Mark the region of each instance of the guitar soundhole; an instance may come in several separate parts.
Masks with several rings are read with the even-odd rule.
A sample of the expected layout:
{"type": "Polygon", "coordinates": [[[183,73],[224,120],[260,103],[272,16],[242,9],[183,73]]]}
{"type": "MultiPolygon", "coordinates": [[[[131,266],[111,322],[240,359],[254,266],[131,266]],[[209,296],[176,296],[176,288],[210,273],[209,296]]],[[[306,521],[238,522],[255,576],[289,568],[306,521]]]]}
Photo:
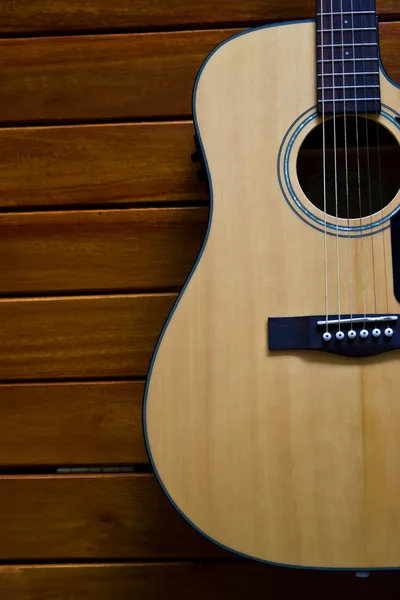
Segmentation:
{"type": "MultiPolygon", "coordinates": [[[[336,117],[336,165],[337,177],[335,177],[334,119],[328,120],[325,125],[327,214],[336,216],[336,184],[338,192],[338,217],[345,219],[359,219],[379,212],[393,200],[400,188],[400,146],[393,134],[385,127],[379,124],[375,120],[363,117],[336,117]],[[347,153],[344,147],[347,133],[347,153]]],[[[322,123],[312,130],[303,143],[298,154],[297,165],[298,179],[304,193],[317,208],[324,212],[323,139],[323,128],[322,123]]]]}

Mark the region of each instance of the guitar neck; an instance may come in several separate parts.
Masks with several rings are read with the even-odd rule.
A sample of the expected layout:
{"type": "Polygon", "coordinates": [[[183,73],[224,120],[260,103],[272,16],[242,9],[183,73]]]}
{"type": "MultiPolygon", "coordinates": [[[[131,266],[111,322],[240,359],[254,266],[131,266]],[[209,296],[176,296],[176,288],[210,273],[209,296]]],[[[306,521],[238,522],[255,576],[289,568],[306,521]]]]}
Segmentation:
{"type": "Polygon", "coordinates": [[[319,114],[370,113],[379,113],[381,108],[381,101],[379,77],[379,39],[377,25],[375,0],[317,0],[317,72],[318,110],[319,114]]]}

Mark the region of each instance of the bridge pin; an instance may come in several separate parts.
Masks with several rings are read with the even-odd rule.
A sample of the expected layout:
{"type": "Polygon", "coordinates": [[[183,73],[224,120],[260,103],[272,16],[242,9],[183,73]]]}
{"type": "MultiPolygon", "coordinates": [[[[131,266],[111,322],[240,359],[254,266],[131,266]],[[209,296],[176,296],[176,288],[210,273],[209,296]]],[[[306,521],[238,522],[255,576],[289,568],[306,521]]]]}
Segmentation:
{"type": "Polygon", "coordinates": [[[357,334],[355,330],[349,330],[348,334],[348,338],[352,340],[354,340],[356,338],[357,334]]]}
{"type": "Polygon", "coordinates": [[[372,335],[376,338],[380,337],[382,332],[381,331],[379,328],[375,328],[372,333],[372,335]]]}
{"type": "Polygon", "coordinates": [[[385,336],[390,338],[393,337],[394,333],[393,329],[389,327],[387,329],[386,327],[384,334],[385,332],[385,336]]]}
{"type": "Polygon", "coordinates": [[[369,333],[368,330],[364,329],[360,331],[360,336],[362,339],[366,339],[369,337],[369,333]]]}
{"type": "Polygon", "coordinates": [[[345,338],[345,334],[341,331],[338,331],[336,334],[336,339],[340,341],[341,341],[345,338]]]}
{"type": "Polygon", "coordinates": [[[327,342],[331,341],[332,337],[332,336],[329,332],[325,332],[323,335],[323,339],[326,343],[327,342]]]}

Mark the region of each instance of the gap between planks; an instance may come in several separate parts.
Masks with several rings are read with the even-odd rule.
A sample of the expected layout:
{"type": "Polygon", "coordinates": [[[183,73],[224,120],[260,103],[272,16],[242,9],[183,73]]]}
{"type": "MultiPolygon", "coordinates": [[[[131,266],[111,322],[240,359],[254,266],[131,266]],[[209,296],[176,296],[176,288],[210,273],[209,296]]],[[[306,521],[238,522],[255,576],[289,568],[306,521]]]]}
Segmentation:
{"type": "Polygon", "coordinates": [[[154,479],[154,473],[139,473],[104,473],[100,474],[82,473],[78,475],[72,474],[62,474],[58,475],[52,474],[34,474],[20,475],[18,474],[0,475],[0,481],[7,479],[8,480],[20,480],[35,481],[40,480],[45,481],[58,479],[73,480],[78,478],[83,479],[92,479],[112,481],[114,480],[139,478],[142,479],[148,478],[154,479]]]}
{"type": "MultiPolygon", "coordinates": [[[[35,130],[33,131],[41,130],[58,129],[63,128],[67,129],[97,127],[102,128],[113,127],[117,125],[126,126],[152,126],[157,127],[160,121],[156,119],[146,120],[127,122],[112,121],[88,123],[72,123],[64,125],[57,123],[49,126],[45,126],[38,124],[32,124],[24,127],[12,126],[0,126],[0,134],[2,130],[10,131],[20,131],[20,129],[35,130]]],[[[175,115],[172,117],[162,117],[162,124],[167,125],[193,125],[193,120],[186,117],[181,119],[177,118],[175,115]]]]}
{"type": "Polygon", "coordinates": [[[99,561],[99,559],[77,559],[73,561],[69,559],[55,559],[51,561],[41,560],[30,560],[17,562],[0,560],[0,565],[3,565],[17,568],[20,566],[26,566],[34,568],[36,565],[45,566],[49,568],[70,567],[84,567],[88,565],[92,567],[122,566],[126,567],[126,565],[151,567],[166,564],[170,566],[177,565],[197,565],[200,563],[205,563],[232,564],[232,562],[244,562],[249,565],[249,560],[244,561],[237,557],[232,559],[216,558],[209,558],[205,557],[197,560],[191,559],[181,560],[174,558],[169,559],[165,558],[147,560],[135,559],[110,559],[106,561],[99,561]]]}
{"type": "MultiPolygon", "coordinates": [[[[230,30],[234,33],[252,28],[270,24],[270,23],[287,22],[289,19],[275,19],[273,20],[260,20],[245,22],[245,27],[239,22],[217,23],[206,27],[202,27],[203,23],[186,24],[182,27],[176,26],[167,26],[156,28],[148,28],[138,29],[132,28],[109,30],[99,29],[95,29],[88,31],[73,30],[60,32],[55,31],[49,32],[25,33],[5,34],[0,34],[0,41],[32,39],[37,40],[52,38],[60,39],[65,38],[78,38],[113,37],[118,38],[132,36],[147,38],[150,36],[155,36],[166,35],[176,33],[190,34],[205,33],[209,31],[230,30]]],[[[382,21],[391,22],[396,20],[391,14],[389,19],[379,19],[382,21]]]]}
{"type": "Polygon", "coordinates": [[[156,293],[124,293],[94,294],[91,292],[86,295],[81,294],[73,295],[41,296],[22,296],[0,297],[0,303],[25,302],[55,302],[68,300],[68,301],[91,300],[114,299],[152,298],[155,297],[169,297],[176,296],[176,293],[172,292],[156,293]]]}
{"type": "Polygon", "coordinates": [[[52,476],[57,477],[66,475],[70,475],[76,477],[84,475],[105,475],[118,474],[123,475],[132,474],[134,475],[153,474],[152,466],[148,463],[140,463],[116,465],[117,464],[109,463],[102,465],[100,464],[84,466],[45,465],[8,465],[0,467],[0,477],[8,477],[47,476],[52,476]]]}
{"type": "Polygon", "coordinates": [[[0,130],[42,129],[46,129],[64,127],[78,127],[101,126],[134,125],[138,125],[177,124],[192,122],[188,117],[188,114],[182,115],[173,115],[153,116],[151,120],[139,117],[125,117],[94,119],[83,119],[79,120],[71,119],[63,119],[61,118],[56,121],[52,120],[38,119],[34,121],[26,120],[11,121],[4,122],[0,120],[0,130]]]}
{"type": "Polygon", "coordinates": [[[28,379],[0,379],[0,388],[8,386],[12,387],[33,385],[42,386],[49,385],[53,386],[58,384],[67,386],[74,385],[83,385],[108,384],[141,383],[145,380],[141,374],[140,376],[128,378],[122,378],[119,380],[115,380],[115,377],[92,377],[94,378],[86,377],[78,378],[74,377],[68,378],[47,378],[41,377],[28,379]]]}
{"type": "Polygon", "coordinates": [[[80,214],[89,213],[115,213],[140,211],[144,210],[163,211],[167,211],[183,209],[195,209],[209,207],[209,200],[200,200],[176,201],[161,201],[155,202],[150,200],[145,202],[126,202],[123,204],[88,204],[58,205],[54,206],[48,205],[39,205],[36,207],[30,204],[28,209],[23,206],[15,207],[15,206],[0,208],[0,219],[2,215],[39,216],[41,213],[46,214],[50,213],[53,215],[70,215],[73,211],[80,214]]]}
{"type": "MultiPolygon", "coordinates": [[[[42,31],[39,29],[35,31],[0,34],[0,40],[57,38],[74,37],[83,38],[97,36],[154,35],[166,33],[175,33],[202,32],[213,31],[223,29],[238,29],[245,30],[259,27],[275,23],[284,23],[291,20],[288,18],[277,18],[267,19],[259,19],[224,21],[213,23],[201,22],[195,21],[190,23],[165,25],[153,27],[149,26],[145,27],[116,27],[108,29],[104,28],[97,28],[85,29],[73,28],[66,30],[62,30],[42,31]]],[[[400,20],[400,12],[397,13],[388,13],[378,14],[379,23],[390,23],[400,20]]],[[[316,17],[303,17],[294,20],[301,21],[316,17]]]]}
{"type": "Polygon", "coordinates": [[[28,387],[26,386],[39,387],[48,384],[52,386],[61,386],[68,387],[76,385],[77,386],[82,386],[83,384],[94,385],[108,385],[106,386],[115,385],[128,384],[133,382],[136,383],[140,383],[144,384],[147,380],[142,377],[140,378],[134,378],[112,379],[109,380],[105,379],[86,379],[56,380],[49,380],[19,381],[0,382],[0,393],[2,388],[11,387],[28,387]]]}

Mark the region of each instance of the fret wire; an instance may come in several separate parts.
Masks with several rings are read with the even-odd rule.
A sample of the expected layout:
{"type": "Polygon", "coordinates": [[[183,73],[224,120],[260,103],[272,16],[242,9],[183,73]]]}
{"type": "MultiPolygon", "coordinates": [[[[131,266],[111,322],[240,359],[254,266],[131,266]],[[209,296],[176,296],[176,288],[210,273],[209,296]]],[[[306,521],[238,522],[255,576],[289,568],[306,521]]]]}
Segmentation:
{"type": "Polygon", "coordinates": [[[368,43],[359,43],[339,44],[318,44],[317,47],[319,48],[323,48],[342,47],[344,48],[349,47],[355,47],[374,46],[378,46],[378,42],[372,42],[368,43]]]}
{"type": "MultiPolygon", "coordinates": [[[[380,89],[380,85],[363,85],[359,84],[361,85],[341,86],[328,86],[318,87],[318,91],[319,90],[340,89],[358,89],[356,88],[363,89],[367,88],[374,89],[380,89]]],[[[339,75],[342,76],[342,74],[339,75]]]]}
{"type": "Polygon", "coordinates": [[[319,102],[325,102],[329,103],[338,102],[365,102],[376,101],[380,101],[381,99],[380,97],[376,97],[374,98],[345,98],[341,99],[335,98],[335,101],[334,99],[330,99],[324,98],[325,99],[320,99],[319,102]]]}
{"type": "Polygon", "coordinates": [[[328,17],[344,15],[351,14],[362,14],[360,15],[369,14],[375,14],[376,11],[372,10],[373,11],[339,11],[331,13],[317,13],[317,16],[328,16],[328,17]]]}
{"type": "MultiPolygon", "coordinates": [[[[367,62],[374,61],[378,62],[380,60],[376,57],[372,57],[370,58],[364,57],[366,58],[351,58],[347,59],[339,58],[323,59],[319,59],[316,61],[320,63],[323,62],[331,62],[329,63],[336,62],[352,62],[356,61],[361,62],[359,61],[367,62]]],[[[363,74],[362,72],[359,74],[363,74]]]]}
{"type": "Polygon", "coordinates": [[[366,27],[364,28],[353,28],[333,29],[319,29],[318,28],[317,33],[330,33],[334,32],[361,31],[376,31],[376,27],[366,27]]]}
{"type": "Polygon", "coordinates": [[[371,71],[367,72],[340,72],[330,73],[318,74],[317,77],[334,77],[351,76],[357,75],[360,76],[370,75],[371,76],[378,76],[380,75],[379,71],[371,71]]]}

